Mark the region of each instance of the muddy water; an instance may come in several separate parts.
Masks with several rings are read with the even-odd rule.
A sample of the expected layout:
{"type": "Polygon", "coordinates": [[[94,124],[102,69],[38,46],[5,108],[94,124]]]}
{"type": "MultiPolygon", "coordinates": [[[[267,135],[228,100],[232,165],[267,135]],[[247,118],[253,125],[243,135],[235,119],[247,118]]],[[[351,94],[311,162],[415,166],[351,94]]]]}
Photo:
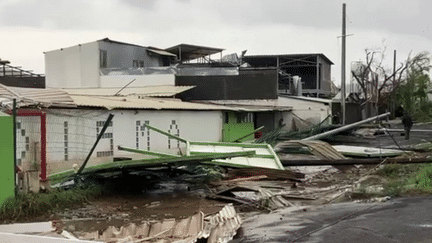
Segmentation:
{"type": "Polygon", "coordinates": [[[96,230],[103,230],[110,226],[120,227],[131,223],[140,224],[146,221],[158,221],[167,218],[174,218],[179,219],[188,217],[200,211],[206,214],[212,214],[220,211],[225,204],[219,201],[205,199],[203,189],[192,189],[188,184],[178,184],[174,182],[164,182],[159,185],[157,189],[147,190],[139,194],[131,194],[125,195],[111,194],[90,202],[83,207],[72,209],[68,209],[54,216],[58,220],[62,221],[66,230],[73,232],[92,232],[96,230]]]}

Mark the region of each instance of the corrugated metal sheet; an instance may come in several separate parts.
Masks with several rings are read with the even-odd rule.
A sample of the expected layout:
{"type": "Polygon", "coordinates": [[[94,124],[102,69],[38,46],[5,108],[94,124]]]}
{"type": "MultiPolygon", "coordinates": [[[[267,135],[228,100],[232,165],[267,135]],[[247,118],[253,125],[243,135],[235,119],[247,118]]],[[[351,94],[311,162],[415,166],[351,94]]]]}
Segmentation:
{"type": "Polygon", "coordinates": [[[278,157],[271,146],[267,144],[245,144],[237,143],[197,142],[191,141],[188,146],[187,149],[188,154],[195,154],[218,153],[238,152],[247,151],[255,151],[256,155],[249,157],[235,157],[230,159],[220,160],[213,160],[216,162],[220,162],[228,164],[233,164],[247,166],[267,168],[285,170],[278,157]]]}
{"type": "Polygon", "coordinates": [[[310,153],[322,159],[335,159],[333,160],[342,159],[346,158],[336,149],[329,144],[325,142],[321,141],[314,141],[316,140],[310,141],[290,140],[288,141],[284,141],[276,145],[274,149],[277,153],[284,153],[288,154],[294,149],[303,147],[307,147],[310,153]]]}
{"type": "Polygon", "coordinates": [[[340,145],[336,145],[332,147],[337,151],[344,155],[348,156],[357,157],[375,158],[382,157],[394,157],[402,154],[406,152],[400,150],[392,149],[376,148],[370,147],[354,146],[340,145]]]}
{"type": "Polygon", "coordinates": [[[148,48],[147,51],[153,52],[160,55],[167,56],[177,57],[178,56],[174,54],[163,50],[159,50],[153,49],[148,48]]]}
{"type": "Polygon", "coordinates": [[[113,109],[150,109],[163,110],[161,109],[170,110],[214,110],[233,111],[256,112],[273,111],[273,108],[251,107],[229,106],[188,102],[181,101],[177,99],[168,99],[146,98],[127,97],[107,96],[94,96],[72,95],[71,96],[77,106],[96,107],[102,107],[110,110],[113,109]]]}
{"type": "Polygon", "coordinates": [[[301,53],[299,54],[283,54],[265,55],[248,55],[244,57],[244,59],[253,58],[274,58],[278,57],[293,58],[299,58],[307,56],[319,56],[325,59],[328,63],[333,64],[334,64],[329,58],[322,53],[301,53]]]}
{"type": "Polygon", "coordinates": [[[211,100],[207,101],[200,101],[201,103],[212,104],[222,105],[235,109],[241,110],[260,111],[264,112],[267,111],[290,111],[294,108],[291,106],[283,106],[277,105],[277,100],[211,100]]]}
{"type": "MultiPolygon", "coordinates": [[[[138,96],[157,97],[169,97],[191,89],[196,86],[183,86],[165,85],[162,86],[135,87],[127,87],[122,90],[118,95],[127,96],[134,95],[138,96]]],[[[62,89],[66,92],[71,95],[82,95],[103,96],[112,96],[116,94],[121,88],[78,88],[76,89],[62,89]]]]}
{"type": "Polygon", "coordinates": [[[333,101],[332,99],[328,99],[312,97],[298,96],[287,95],[283,94],[282,94],[277,95],[281,98],[292,99],[297,100],[301,100],[315,102],[327,104],[331,104],[333,101]]]}
{"type": "Polygon", "coordinates": [[[132,97],[115,97],[89,96],[85,96],[71,95],[72,98],[77,106],[96,107],[102,107],[108,109],[152,109],[159,110],[163,109],[182,110],[235,110],[230,108],[222,106],[204,104],[200,104],[170,99],[142,98],[144,99],[132,97]]]}
{"type": "Polygon", "coordinates": [[[37,88],[27,88],[11,87],[0,84],[0,97],[5,99],[1,102],[5,105],[9,106],[14,98],[18,100],[18,106],[35,105],[41,105],[47,107],[53,106],[70,107],[75,107],[74,101],[69,95],[69,94],[61,90],[57,89],[47,88],[43,89],[37,88]]]}
{"type": "Polygon", "coordinates": [[[84,239],[101,240],[105,242],[163,242],[168,243],[175,242],[190,243],[195,242],[201,238],[207,238],[207,243],[225,243],[229,241],[233,238],[241,224],[241,219],[237,214],[232,204],[227,204],[222,210],[215,214],[204,217],[204,213],[200,212],[188,218],[179,220],[173,219],[166,219],[161,222],[146,222],[140,225],[130,224],[119,229],[113,226],[108,227],[100,236],[98,233],[90,233],[83,237],[84,239]]]}

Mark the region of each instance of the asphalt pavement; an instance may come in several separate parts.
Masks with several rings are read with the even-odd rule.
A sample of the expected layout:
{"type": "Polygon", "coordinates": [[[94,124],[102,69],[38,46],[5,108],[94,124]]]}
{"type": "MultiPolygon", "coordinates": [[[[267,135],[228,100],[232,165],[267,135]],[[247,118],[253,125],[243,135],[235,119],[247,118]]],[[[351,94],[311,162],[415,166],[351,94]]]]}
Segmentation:
{"type": "Polygon", "coordinates": [[[339,203],[316,206],[298,207],[290,207],[267,214],[259,214],[245,219],[240,230],[232,243],[249,242],[309,242],[316,243],[321,242],[326,243],[359,242],[432,242],[432,196],[422,196],[424,197],[395,198],[386,202],[366,203],[339,203]]]}

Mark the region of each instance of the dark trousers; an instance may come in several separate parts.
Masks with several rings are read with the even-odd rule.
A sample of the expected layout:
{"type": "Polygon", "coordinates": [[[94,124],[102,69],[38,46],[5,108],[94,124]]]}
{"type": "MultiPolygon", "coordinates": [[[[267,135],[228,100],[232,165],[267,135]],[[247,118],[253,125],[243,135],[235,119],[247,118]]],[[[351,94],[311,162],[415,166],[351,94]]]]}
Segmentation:
{"type": "Polygon", "coordinates": [[[405,133],[405,140],[409,140],[409,136],[410,130],[412,128],[408,127],[404,127],[405,133]]]}

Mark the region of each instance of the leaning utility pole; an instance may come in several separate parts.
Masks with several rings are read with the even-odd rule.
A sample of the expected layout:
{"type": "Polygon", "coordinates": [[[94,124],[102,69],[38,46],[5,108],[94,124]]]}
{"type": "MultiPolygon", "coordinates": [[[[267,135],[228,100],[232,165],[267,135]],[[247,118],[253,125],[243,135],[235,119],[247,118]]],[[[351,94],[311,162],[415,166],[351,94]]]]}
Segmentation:
{"type": "Polygon", "coordinates": [[[342,119],[342,125],[345,125],[346,121],[346,115],[345,110],[346,112],[345,105],[346,87],[345,81],[346,77],[345,73],[346,69],[345,64],[346,52],[345,54],[346,44],[345,42],[346,38],[346,5],[344,2],[343,4],[342,26],[342,55],[341,68],[342,66],[341,75],[341,99],[342,119]]]}

